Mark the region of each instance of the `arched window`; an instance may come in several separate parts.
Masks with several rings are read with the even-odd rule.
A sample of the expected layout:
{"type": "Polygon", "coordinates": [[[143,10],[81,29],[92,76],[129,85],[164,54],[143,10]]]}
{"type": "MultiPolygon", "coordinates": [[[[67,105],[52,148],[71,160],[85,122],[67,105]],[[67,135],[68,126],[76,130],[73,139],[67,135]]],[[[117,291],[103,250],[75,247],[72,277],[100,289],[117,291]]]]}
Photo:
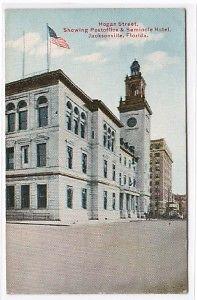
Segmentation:
{"type": "Polygon", "coordinates": [[[19,130],[26,130],[27,128],[27,103],[23,100],[21,100],[18,104],[18,108],[19,124],[19,130]]]}
{"type": "Polygon", "coordinates": [[[103,134],[103,146],[106,147],[107,145],[107,126],[105,123],[103,126],[104,131],[103,134]]]}
{"type": "Polygon", "coordinates": [[[108,128],[107,141],[108,139],[107,144],[107,146],[110,151],[111,149],[111,130],[112,129],[108,128]]]}
{"type": "Polygon", "coordinates": [[[66,116],[66,124],[67,130],[72,130],[72,105],[70,101],[68,101],[66,107],[67,105],[66,116]]]}
{"type": "Polygon", "coordinates": [[[74,133],[78,135],[79,133],[79,111],[77,107],[75,107],[74,110],[74,133]]]}
{"type": "Polygon", "coordinates": [[[44,96],[40,96],[37,101],[38,113],[38,126],[40,127],[44,127],[48,125],[48,101],[46,97],[44,96]]]}
{"type": "Polygon", "coordinates": [[[15,130],[15,105],[13,103],[9,103],[9,105],[8,103],[6,107],[7,121],[7,131],[10,132],[14,132],[15,130]]]}
{"type": "Polygon", "coordinates": [[[84,138],[85,138],[85,128],[86,116],[84,112],[82,112],[81,115],[81,120],[80,124],[81,128],[80,127],[81,131],[81,137],[84,138]]]}
{"type": "Polygon", "coordinates": [[[114,152],[115,138],[115,133],[113,130],[112,132],[111,136],[112,134],[111,148],[112,152],[114,152]]]}

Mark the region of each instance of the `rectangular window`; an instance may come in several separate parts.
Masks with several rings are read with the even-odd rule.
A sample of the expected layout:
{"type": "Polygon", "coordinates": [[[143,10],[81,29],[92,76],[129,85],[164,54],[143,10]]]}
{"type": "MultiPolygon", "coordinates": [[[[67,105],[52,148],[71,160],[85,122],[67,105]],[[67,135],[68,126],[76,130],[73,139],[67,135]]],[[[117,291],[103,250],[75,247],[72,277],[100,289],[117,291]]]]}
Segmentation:
{"type": "Polygon", "coordinates": [[[83,123],[81,123],[81,138],[85,138],[85,124],[83,123]]]}
{"type": "Polygon", "coordinates": [[[126,175],[124,175],[124,185],[126,185],[126,175]]]}
{"type": "Polygon", "coordinates": [[[129,168],[131,168],[131,160],[129,160],[129,168]]]}
{"type": "Polygon", "coordinates": [[[46,166],[46,143],[41,143],[43,144],[37,144],[37,166],[40,167],[46,166]]]}
{"type": "Polygon", "coordinates": [[[9,170],[13,170],[14,168],[14,147],[10,147],[6,149],[6,169],[9,170]]]}
{"type": "Polygon", "coordinates": [[[104,210],[107,210],[107,191],[104,191],[104,210]]]}
{"type": "Polygon", "coordinates": [[[122,157],[120,153],[119,157],[119,161],[121,164],[122,160],[122,157]]]}
{"type": "Polygon", "coordinates": [[[72,129],[72,121],[71,116],[69,113],[67,116],[67,129],[70,130],[72,129]]]}
{"type": "Polygon", "coordinates": [[[95,138],[95,134],[93,129],[92,131],[92,135],[91,136],[93,140],[95,138]]]}
{"type": "Polygon", "coordinates": [[[26,130],[27,128],[27,111],[20,111],[19,114],[19,130],[26,130]]]}
{"type": "Polygon", "coordinates": [[[87,209],[87,189],[83,188],[82,191],[82,207],[83,209],[87,209]]]}
{"type": "Polygon", "coordinates": [[[82,172],[86,174],[87,172],[87,154],[86,153],[82,153],[82,172]]]}
{"type": "Polygon", "coordinates": [[[123,210],[123,194],[120,194],[119,205],[119,209],[122,210],[123,210]]]}
{"type": "Polygon", "coordinates": [[[125,156],[124,158],[124,165],[126,166],[127,161],[125,156]]]}
{"type": "Polygon", "coordinates": [[[15,204],[15,190],[14,186],[7,186],[6,189],[6,207],[7,209],[11,209],[14,208],[15,204]]]}
{"type": "Polygon", "coordinates": [[[8,114],[7,119],[8,117],[8,132],[14,132],[15,130],[15,113],[12,113],[8,114]]]}
{"type": "Polygon", "coordinates": [[[38,184],[37,187],[37,205],[38,209],[45,208],[47,208],[47,185],[45,184],[38,184]]]}
{"type": "Polygon", "coordinates": [[[112,209],[115,210],[116,208],[116,195],[114,192],[112,195],[112,209]]]}
{"type": "Polygon", "coordinates": [[[115,181],[116,179],[116,167],[114,163],[113,165],[112,169],[113,167],[112,180],[115,181]]]}
{"type": "Polygon", "coordinates": [[[72,166],[73,158],[73,148],[69,146],[67,146],[67,160],[68,168],[71,169],[72,169],[73,165],[72,166]]]}
{"type": "Polygon", "coordinates": [[[129,186],[132,186],[132,180],[130,176],[129,179],[129,186]]]}
{"type": "Polygon", "coordinates": [[[48,106],[43,106],[45,107],[39,107],[38,111],[39,123],[39,127],[43,127],[48,125],[48,106]]]}
{"type": "Polygon", "coordinates": [[[119,185],[122,185],[122,175],[123,174],[119,173],[119,185]]]}
{"type": "Polygon", "coordinates": [[[104,177],[107,178],[107,162],[108,161],[104,160],[104,177]]]}
{"type": "Polygon", "coordinates": [[[29,146],[23,146],[21,147],[22,161],[22,166],[24,164],[28,164],[29,160],[28,154],[29,152],[29,146]]]}
{"type": "Polygon", "coordinates": [[[24,209],[28,209],[30,206],[30,198],[29,185],[22,185],[21,188],[21,208],[24,209]]]}
{"type": "Polygon", "coordinates": [[[67,186],[67,207],[72,209],[73,205],[73,187],[71,186],[67,186]]]}

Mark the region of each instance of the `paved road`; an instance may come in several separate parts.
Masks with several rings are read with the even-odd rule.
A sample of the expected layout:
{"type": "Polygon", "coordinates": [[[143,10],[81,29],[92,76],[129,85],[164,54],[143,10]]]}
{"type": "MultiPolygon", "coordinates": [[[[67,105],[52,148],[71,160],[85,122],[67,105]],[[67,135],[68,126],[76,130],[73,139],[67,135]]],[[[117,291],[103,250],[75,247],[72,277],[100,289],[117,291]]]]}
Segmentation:
{"type": "Polygon", "coordinates": [[[88,225],[74,225],[69,227],[13,224],[7,224],[7,289],[8,293],[40,294],[45,293],[51,294],[66,293],[159,293],[182,293],[187,289],[186,221],[172,221],[170,225],[167,221],[139,221],[135,222],[88,225]]]}

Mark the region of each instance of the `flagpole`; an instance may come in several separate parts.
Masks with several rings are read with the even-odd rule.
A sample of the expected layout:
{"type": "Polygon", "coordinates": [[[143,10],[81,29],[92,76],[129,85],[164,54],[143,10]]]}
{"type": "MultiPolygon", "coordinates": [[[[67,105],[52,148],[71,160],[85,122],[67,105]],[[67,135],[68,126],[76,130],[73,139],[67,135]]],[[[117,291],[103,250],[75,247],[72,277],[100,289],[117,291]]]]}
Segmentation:
{"type": "Polygon", "coordinates": [[[49,72],[49,51],[48,38],[49,34],[48,33],[48,23],[46,24],[47,28],[47,72],[49,72]]]}
{"type": "Polygon", "coordinates": [[[24,78],[25,74],[25,31],[23,31],[23,52],[22,67],[22,78],[24,78]]]}

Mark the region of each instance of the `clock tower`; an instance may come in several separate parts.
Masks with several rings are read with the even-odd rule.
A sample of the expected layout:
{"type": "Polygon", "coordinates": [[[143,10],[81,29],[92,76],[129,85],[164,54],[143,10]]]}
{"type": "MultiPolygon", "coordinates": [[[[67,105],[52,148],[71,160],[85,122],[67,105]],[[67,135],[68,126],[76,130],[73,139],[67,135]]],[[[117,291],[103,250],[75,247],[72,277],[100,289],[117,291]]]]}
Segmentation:
{"type": "Polygon", "coordinates": [[[134,60],[130,68],[130,75],[125,77],[125,100],[120,99],[119,107],[118,107],[120,114],[120,119],[124,126],[121,130],[121,138],[126,142],[130,144],[135,147],[135,150],[139,158],[138,164],[137,177],[137,189],[140,190],[140,196],[138,202],[138,213],[139,217],[144,217],[144,214],[148,212],[150,201],[150,133],[150,120],[152,113],[151,109],[145,97],[145,90],[146,84],[144,79],[140,71],[140,66],[137,60],[134,60]]]}

